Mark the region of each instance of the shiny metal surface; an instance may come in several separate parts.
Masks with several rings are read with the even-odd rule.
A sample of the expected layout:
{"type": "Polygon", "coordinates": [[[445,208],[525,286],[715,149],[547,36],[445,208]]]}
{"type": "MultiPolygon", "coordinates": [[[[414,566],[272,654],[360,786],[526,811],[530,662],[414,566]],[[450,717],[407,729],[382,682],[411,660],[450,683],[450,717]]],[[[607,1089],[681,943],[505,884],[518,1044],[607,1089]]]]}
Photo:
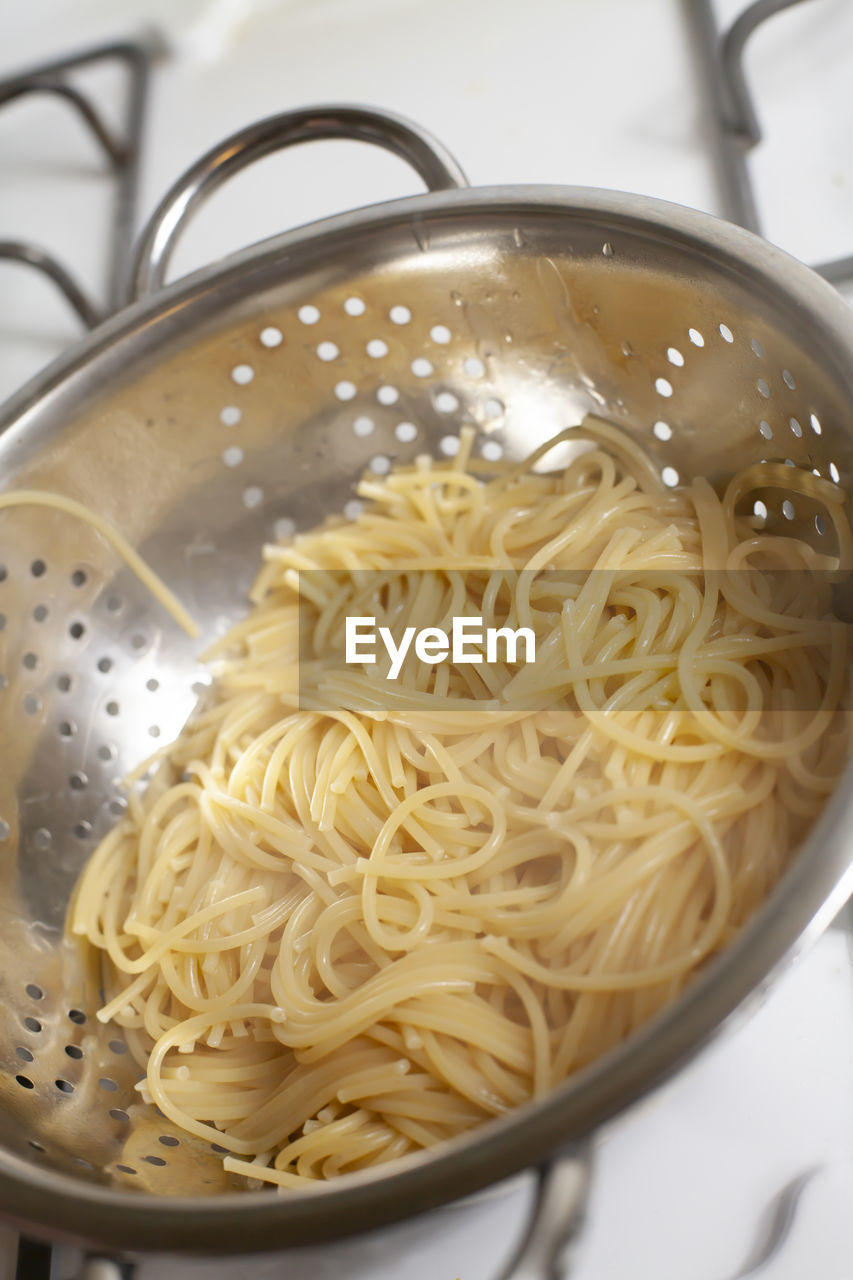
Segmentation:
{"type": "MultiPolygon", "coordinates": [[[[90,529],[42,508],[0,512],[0,674],[0,879],[5,924],[0,934],[0,1197],[5,1213],[32,1230],[117,1248],[246,1252],[316,1242],[381,1225],[477,1190],[586,1135],[689,1058],[792,949],[824,927],[849,892],[853,821],[850,773],[778,890],[730,948],[655,1022],[547,1098],[425,1158],[296,1197],[234,1191],[213,1155],[134,1102],[136,1075],[116,1031],[96,1023],[97,974],[76,967],[62,943],[62,921],[77,872],[123,804],[116,780],[179,729],[198,696],[197,649],[242,613],[263,540],[349,508],[358,475],[428,451],[449,451],[463,422],[477,425],[477,451],[516,458],[593,408],[636,435],[662,468],[719,481],[748,462],[768,457],[811,467],[850,490],[853,479],[853,318],[829,285],[747,232],[678,207],[619,194],[559,188],[495,188],[440,192],[334,218],[256,246],[119,314],[11,403],[0,426],[2,486],[44,488],[83,500],[122,530],[188,605],[203,627],[200,646],[181,635],[90,529]]],[[[796,497],[793,528],[822,546],[810,501],[796,497]]],[[[776,492],[766,498],[769,526],[791,530],[776,492]]]]}
{"type": "Polygon", "coordinates": [[[498,1280],[550,1280],[569,1275],[568,1249],[575,1241],[581,1229],[590,1184],[591,1164],[588,1146],[581,1146],[557,1153],[548,1165],[541,1170],[528,1229],[517,1251],[501,1274],[498,1280]]]}
{"type": "MultiPolygon", "coordinates": [[[[749,166],[749,153],[762,141],[763,133],[747,75],[745,52],[751,37],[770,18],[800,4],[804,0],[755,0],[745,8],[727,30],[719,30],[714,0],[685,0],[683,8],[689,31],[694,38],[696,61],[705,80],[711,122],[726,215],[739,225],[760,234],[762,226],[749,166]]],[[[853,254],[814,265],[816,272],[837,287],[853,279],[853,254]]]]}
{"type": "Polygon", "coordinates": [[[0,107],[29,95],[49,95],[67,104],[94,141],[115,183],[108,245],[109,261],[105,309],[90,299],[73,274],[42,247],[29,242],[11,241],[0,243],[0,258],[27,264],[49,277],[88,327],[92,327],[110,311],[122,304],[126,292],[132,251],[149,75],[152,63],[163,56],[165,48],[156,30],[150,29],[134,40],[109,41],[29,68],[0,80],[0,107]],[[112,65],[121,69],[126,82],[125,102],[118,127],[104,114],[90,88],[75,83],[73,77],[88,70],[112,65]]]}
{"type": "Polygon", "coordinates": [[[743,1264],[728,1280],[743,1280],[760,1272],[780,1253],[790,1233],[802,1195],[820,1169],[810,1168],[797,1175],[784,1185],[766,1208],[759,1225],[759,1232],[743,1264]]]}
{"type": "Polygon", "coordinates": [[[24,264],[38,271],[56,285],[86,328],[94,328],[104,317],[95,302],[87,295],[74,278],[53,255],[38,247],[25,241],[0,240],[0,260],[24,264]]]}
{"type": "Polygon", "coordinates": [[[467,186],[467,179],[457,163],[438,140],[406,119],[352,105],[326,105],[281,113],[255,123],[229,137],[201,157],[174,185],[155,210],[136,248],[128,300],[133,301],[162,289],[166,283],[166,274],[176,243],[193,211],[231,177],[269,154],[308,142],[335,139],[345,139],[372,144],[404,158],[423,179],[429,191],[467,186]]]}

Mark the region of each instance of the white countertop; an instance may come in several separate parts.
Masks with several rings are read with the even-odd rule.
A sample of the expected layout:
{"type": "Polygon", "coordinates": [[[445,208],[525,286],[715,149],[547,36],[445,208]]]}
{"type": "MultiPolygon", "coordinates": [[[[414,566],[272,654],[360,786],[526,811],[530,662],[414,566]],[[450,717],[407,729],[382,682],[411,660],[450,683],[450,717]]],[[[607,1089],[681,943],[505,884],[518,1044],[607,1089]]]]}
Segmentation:
{"type": "MultiPolygon", "coordinates": [[[[31,0],[4,12],[0,75],[98,41],[158,25],[172,50],[153,76],[140,209],[146,215],[178,172],[221,137],[266,114],[325,101],[371,104],[405,114],[428,128],[455,153],[473,183],[558,183],[622,188],[719,212],[697,83],[679,0],[277,0],[31,0]]],[[[653,1099],[611,1126],[602,1143],[585,1236],[573,1280],[722,1280],[738,1271],[756,1238],[762,1211],[792,1176],[814,1167],[784,1247],[761,1273],[762,1280],[849,1280],[853,1271],[853,983],[846,934],[833,930],[779,982],[762,1008],[653,1099]]],[[[768,136],[753,160],[768,235],[809,262],[853,251],[853,154],[849,146],[853,8],[847,0],[811,0],[758,33],[748,55],[768,136]]],[[[94,145],[56,102],[39,97],[0,111],[0,238],[29,236],[74,263],[93,294],[102,288],[108,189],[94,145]]],[[[195,221],[176,259],[176,272],[198,266],[245,243],[324,214],[416,191],[419,184],[396,159],[353,144],[330,143],[269,159],[217,196],[195,221]]],[[[488,1280],[518,1232],[530,1185],[523,1182],[497,1196],[367,1240],[287,1261],[288,1280],[346,1274],[354,1280],[488,1280]]],[[[43,283],[22,268],[0,263],[0,396],[6,395],[79,333],[77,321],[43,283]]],[[[142,1277],[213,1274],[207,1266],[150,1264],[142,1277]]],[[[118,83],[111,71],[87,76],[114,111],[118,83]]],[[[258,1266],[236,1263],[222,1275],[283,1274],[280,1261],[258,1266]]],[[[719,0],[725,18],[741,10],[740,0],[719,0]]],[[[65,1256],[54,1269],[65,1277],[73,1261],[65,1256]]]]}

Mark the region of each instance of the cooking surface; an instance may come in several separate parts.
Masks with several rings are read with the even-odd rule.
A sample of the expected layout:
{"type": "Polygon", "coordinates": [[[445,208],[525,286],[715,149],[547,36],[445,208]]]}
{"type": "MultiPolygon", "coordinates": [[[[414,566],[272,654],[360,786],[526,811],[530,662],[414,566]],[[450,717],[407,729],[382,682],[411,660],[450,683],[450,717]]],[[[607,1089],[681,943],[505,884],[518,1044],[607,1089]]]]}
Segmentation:
{"type": "MultiPolygon", "coordinates": [[[[106,0],[35,0],[6,14],[0,74],[156,23],[171,51],[153,75],[141,197],[145,216],[180,170],[221,137],[265,114],[321,101],[358,102],[401,112],[431,130],[454,152],[473,183],[530,182],[603,186],[639,191],[719,213],[696,69],[678,0],[530,0],[522,7],[500,0],[180,0],[124,0],[120,11],[106,0]]],[[[637,1280],[720,1280],[739,1271],[757,1240],[763,1212],[787,1183],[816,1168],[799,1199],[790,1235],[761,1274],[769,1280],[842,1280],[853,1252],[849,1206],[853,1183],[853,983],[847,936],[835,929],[781,981],[758,1014],[719,1041],[687,1074],[611,1128],[602,1142],[587,1231],[573,1274],[579,1280],[629,1276],[637,1280]]],[[[846,0],[810,0],[757,32],[747,56],[767,137],[752,165],[767,235],[809,262],[853,252],[853,160],[849,148],[853,9],[846,0]]],[[[110,190],[93,143],[55,100],[33,98],[0,111],[0,238],[31,238],[73,265],[93,295],[103,291],[110,190]]],[[[353,144],[329,143],[270,159],[217,196],[194,222],[176,257],[175,272],[194,268],[251,240],[331,212],[416,191],[419,184],[398,160],[353,144]]],[[[529,1181],[479,1202],[327,1253],[288,1259],[288,1276],[483,1280],[494,1274],[520,1228],[529,1181]]],[[[78,334],[78,323],[44,283],[21,268],[0,263],[0,396],[7,394],[78,334]]],[[[121,98],[118,74],[106,69],[84,77],[116,120],[121,98]]],[[[144,1266],[143,1278],[211,1275],[210,1266],[144,1266]]],[[[218,1267],[222,1277],[280,1274],[280,1262],[218,1267]]],[[[720,19],[732,19],[743,3],[720,0],[720,19]]],[[[55,1277],[72,1274],[72,1258],[56,1259],[55,1277]]]]}

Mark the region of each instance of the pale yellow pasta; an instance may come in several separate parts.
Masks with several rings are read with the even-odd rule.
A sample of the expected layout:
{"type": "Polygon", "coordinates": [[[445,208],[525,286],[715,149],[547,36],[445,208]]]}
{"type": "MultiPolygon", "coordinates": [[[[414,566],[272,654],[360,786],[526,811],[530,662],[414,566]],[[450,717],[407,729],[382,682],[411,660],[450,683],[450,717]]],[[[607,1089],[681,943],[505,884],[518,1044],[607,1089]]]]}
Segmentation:
{"type": "Polygon", "coordinates": [[[186,1131],[226,1149],[228,1170],[287,1190],[391,1160],[433,1145],[547,1092],[654,1015],[737,930],[777,882],[838,778],[850,747],[848,631],[830,616],[831,576],[853,562],[842,491],[809,473],[768,465],[740,474],[719,495],[703,480],[666,491],[648,457],[615,428],[590,419],[570,435],[590,443],[565,470],[541,472],[549,446],[518,466],[471,464],[469,432],[456,459],[438,464],[427,458],[361,484],[364,512],[265,550],[250,614],[210,651],[214,691],[86,867],[72,905],[70,929],[102,951],[106,1001],[100,1017],[120,1024],[145,1075],[140,1091],[186,1131]],[[459,613],[536,633],[535,663],[405,665],[401,680],[338,660],[346,616],[380,616],[397,626],[444,626],[459,613]],[[762,532],[747,500],[754,490],[783,485],[820,504],[829,527],[822,553],[800,538],[762,532]]]}

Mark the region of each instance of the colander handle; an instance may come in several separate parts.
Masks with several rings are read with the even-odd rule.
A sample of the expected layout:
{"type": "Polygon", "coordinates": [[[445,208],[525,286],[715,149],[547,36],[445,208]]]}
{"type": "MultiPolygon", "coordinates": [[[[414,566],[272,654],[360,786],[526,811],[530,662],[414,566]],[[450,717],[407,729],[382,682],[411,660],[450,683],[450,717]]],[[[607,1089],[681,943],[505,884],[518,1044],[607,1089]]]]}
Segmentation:
{"type": "MultiPolygon", "coordinates": [[[[583,1141],[564,1148],[538,1170],[538,1179],[526,1231],[510,1262],[501,1271],[498,1280],[559,1280],[569,1280],[567,1251],[576,1240],[584,1219],[591,1174],[591,1142],[583,1141]]],[[[132,1280],[134,1265],[98,1256],[90,1256],[85,1261],[77,1280],[132,1280]]],[[[282,1257],[282,1275],[286,1269],[286,1253],[282,1257]]]]}
{"type": "Polygon", "coordinates": [[[466,176],[449,152],[431,135],[403,117],[358,107],[330,105],[291,111],[266,118],[234,134],[206,153],[178,179],[155,211],[142,234],[134,254],[128,300],[132,302],[156,292],[164,286],[166,273],[177,241],[190,215],[227,179],[266,155],[301,143],[323,139],[346,139],[370,143],[392,152],[409,163],[431,191],[468,186],[466,176]]]}
{"type": "Polygon", "coordinates": [[[592,1150],[589,1141],[572,1145],[552,1157],[538,1172],[538,1180],[527,1229],[513,1257],[500,1274],[499,1280],[567,1280],[570,1274],[567,1253],[576,1241],[584,1219],[592,1169],[592,1150]]]}

